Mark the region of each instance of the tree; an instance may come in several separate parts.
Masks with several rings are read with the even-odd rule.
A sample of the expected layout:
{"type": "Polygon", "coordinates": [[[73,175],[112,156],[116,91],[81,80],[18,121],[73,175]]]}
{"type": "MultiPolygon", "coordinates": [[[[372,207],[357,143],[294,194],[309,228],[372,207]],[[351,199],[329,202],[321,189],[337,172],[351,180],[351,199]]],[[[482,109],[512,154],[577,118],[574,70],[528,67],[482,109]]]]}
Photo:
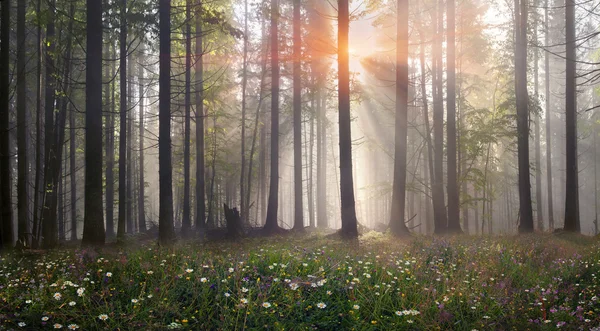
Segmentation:
{"type": "Polygon", "coordinates": [[[196,56],[195,77],[195,96],[196,110],[195,114],[196,134],[196,218],[195,223],[197,228],[202,228],[205,226],[206,208],[205,198],[206,194],[205,181],[205,151],[204,126],[205,116],[204,112],[203,81],[203,49],[202,22],[201,18],[202,10],[202,2],[199,0],[198,5],[198,11],[196,14],[196,39],[195,52],[196,56]]]}
{"type": "Polygon", "coordinates": [[[350,104],[349,48],[348,44],[349,26],[349,0],[338,0],[338,75],[339,121],[340,170],[341,204],[341,221],[342,225],[341,234],[346,237],[355,238],[358,236],[357,221],[355,205],[352,165],[352,148],[351,127],[350,104]]]}
{"type": "Polygon", "coordinates": [[[183,236],[187,235],[191,227],[190,204],[190,145],[191,123],[190,113],[191,101],[191,26],[190,22],[191,0],[186,0],[186,15],[185,38],[185,104],[184,153],[184,190],[183,213],[182,225],[181,232],[183,236]]]}
{"type": "Polygon", "coordinates": [[[143,42],[140,51],[138,70],[139,90],[139,165],[139,181],[138,204],[138,231],[143,233],[147,231],[145,211],[145,192],[144,159],[144,82],[144,72],[143,59],[145,50],[143,42]]]}
{"type": "Polygon", "coordinates": [[[396,103],[395,126],[395,141],[394,174],[390,226],[392,233],[396,235],[404,235],[409,233],[405,223],[406,182],[407,170],[407,135],[408,125],[407,121],[408,105],[408,89],[409,85],[408,68],[408,41],[409,37],[408,16],[409,7],[408,0],[398,0],[397,5],[397,35],[396,58],[396,103]]]}
{"type": "Polygon", "coordinates": [[[99,246],[104,244],[105,235],[103,215],[102,190],[102,153],[98,153],[102,148],[102,47],[103,43],[102,38],[103,33],[102,18],[102,1],[92,0],[87,0],[87,27],[86,32],[87,36],[86,57],[86,139],[85,162],[86,166],[85,177],[85,200],[83,236],[82,241],[82,246],[99,246]]]}
{"type": "Polygon", "coordinates": [[[566,0],[565,14],[566,34],[566,130],[566,184],[565,221],[564,230],[572,232],[580,232],[579,197],[578,168],[577,116],[576,71],[576,39],[575,16],[575,0],[566,0]]]}
{"type": "Polygon", "coordinates": [[[17,186],[18,230],[18,237],[17,244],[23,247],[29,246],[28,232],[29,220],[28,171],[27,120],[28,114],[26,106],[26,63],[27,59],[25,55],[26,40],[25,35],[25,29],[26,1],[19,1],[17,7],[17,106],[17,125],[18,173],[17,186]]]}
{"type": "MultiPolygon", "coordinates": [[[[240,154],[241,158],[240,175],[240,219],[242,223],[246,222],[248,218],[246,211],[246,203],[245,184],[244,180],[245,176],[246,158],[246,147],[245,143],[246,137],[246,114],[247,108],[248,62],[248,41],[249,37],[248,24],[248,1],[244,0],[244,26],[242,72],[242,98],[241,109],[242,114],[241,125],[241,149],[240,154]]],[[[251,176],[250,171],[247,176],[251,176]]]]}
{"type": "MultiPolygon", "coordinates": [[[[106,236],[111,239],[115,237],[114,220],[114,166],[115,146],[114,142],[115,138],[114,132],[115,128],[115,114],[116,109],[115,102],[115,81],[113,80],[111,84],[107,84],[107,88],[111,90],[110,96],[111,112],[109,115],[109,122],[106,128],[106,165],[106,236]]],[[[116,65],[114,61],[111,65],[110,77],[116,76],[116,65]]],[[[116,47],[114,42],[111,42],[112,55],[116,55],[116,47]]],[[[109,94],[107,90],[107,99],[109,94]]]]}
{"type": "MultiPolygon", "coordinates": [[[[538,230],[543,232],[544,228],[542,202],[542,176],[541,161],[540,114],[536,111],[534,122],[535,144],[534,149],[535,147],[535,170],[536,192],[535,198],[536,202],[536,220],[538,224],[538,230]]],[[[539,100],[539,52],[536,46],[534,50],[534,93],[536,104],[539,100]]],[[[533,39],[536,45],[538,44],[538,15],[537,10],[538,4],[538,0],[535,0],[533,16],[534,20],[533,35],[533,39]]]]}
{"type": "Polygon", "coordinates": [[[293,62],[293,124],[294,146],[294,190],[295,194],[294,201],[294,230],[304,230],[302,172],[302,146],[301,117],[302,115],[301,100],[301,19],[300,14],[301,8],[300,0],[294,0],[293,5],[293,62]]]}
{"type": "Polygon", "coordinates": [[[127,159],[126,155],[127,151],[127,65],[127,33],[128,29],[127,24],[127,0],[122,0],[120,10],[120,32],[119,36],[120,56],[120,118],[119,141],[119,185],[118,198],[119,202],[118,217],[117,240],[121,242],[124,238],[126,227],[127,197],[127,180],[126,175],[127,159]]]}
{"type": "Polygon", "coordinates": [[[11,180],[9,142],[9,71],[10,55],[9,51],[10,39],[10,0],[5,0],[1,2],[1,6],[0,47],[0,150],[0,218],[1,224],[0,247],[7,249],[11,247],[13,243],[12,207],[11,190],[11,180]]]}
{"type": "Polygon", "coordinates": [[[456,116],[456,66],[455,5],[455,0],[447,0],[447,77],[447,150],[448,182],[447,186],[448,194],[448,232],[453,233],[462,233],[460,222],[459,196],[457,162],[457,139],[456,116]]]}
{"type": "Polygon", "coordinates": [[[159,219],[159,244],[163,245],[167,245],[173,242],[175,238],[174,231],[173,212],[172,174],[171,151],[171,115],[170,111],[171,91],[170,73],[171,67],[171,43],[170,28],[171,0],[160,0],[159,5],[159,41],[160,45],[159,78],[159,177],[160,185],[159,192],[160,196],[159,219]]]}
{"type": "MultiPolygon", "coordinates": [[[[549,52],[545,52],[545,90],[546,140],[546,162],[547,184],[548,210],[549,229],[553,231],[554,227],[553,192],[552,169],[552,149],[551,145],[552,139],[551,125],[550,90],[550,69],[549,52]]],[[[545,0],[545,46],[548,47],[549,43],[549,1],[545,0]]]]}
{"type": "Polygon", "coordinates": [[[278,46],[278,19],[279,15],[278,0],[271,0],[271,69],[272,75],[271,98],[271,159],[270,170],[271,172],[268,203],[266,219],[264,228],[267,233],[277,232],[279,228],[277,216],[278,212],[279,182],[279,107],[280,77],[278,46]]]}
{"type": "Polygon", "coordinates": [[[515,0],[515,86],[517,115],[518,157],[518,172],[519,184],[520,218],[519,229],[519,233],[533,232],[533,222],[532,201],[530,179],[529,150],[529,120],[528,103],[527,80],[527,49],[528,7],[527,0],[515,0]]]}

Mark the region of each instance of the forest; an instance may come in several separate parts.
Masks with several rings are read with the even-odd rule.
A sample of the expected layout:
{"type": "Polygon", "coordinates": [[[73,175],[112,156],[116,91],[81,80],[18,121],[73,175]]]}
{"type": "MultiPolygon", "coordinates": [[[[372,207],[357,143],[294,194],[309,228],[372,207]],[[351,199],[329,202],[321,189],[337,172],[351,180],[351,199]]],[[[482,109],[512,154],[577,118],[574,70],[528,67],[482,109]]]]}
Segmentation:
{"type": "Polygon", "coordinates": [[[598,223],[600,139],[600,0],[0,0],[0,330],[28,329],[143,330],[301,329],[418,330],[600,330],[600,232],[598,223]]]}

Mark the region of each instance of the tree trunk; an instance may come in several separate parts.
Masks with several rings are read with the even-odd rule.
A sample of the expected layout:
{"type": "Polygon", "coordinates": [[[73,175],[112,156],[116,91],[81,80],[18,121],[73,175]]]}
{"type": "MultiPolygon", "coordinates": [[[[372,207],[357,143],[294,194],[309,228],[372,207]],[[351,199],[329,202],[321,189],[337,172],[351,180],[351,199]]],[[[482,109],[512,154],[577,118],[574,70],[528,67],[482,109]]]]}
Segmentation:
{"type": "Polygon", "coordinates": [[[183,208],[183,214],[181,232],[182,236],[187,236],[191,228],[190,201],[190,184],[191,180],[190,173],[190,156],[191,114],[191,49],[191,0],[186,0],[186,15],[185,38],[185,107],[184,140],[184,180],[183,187],[184,191],[183,208]]]}
{"type": "Polygon", "coordinates": [[[455,0],[447,0],[447,61],[447,152],[448,182],[447,186],[448,194],[448,232],[453,233],[462,233],[460,222],[459,196],[457,162],[457,140],[456,117],[456,66],[455,15],[455,0]]]}
{"type": "Polygon", "coordinates": [[[432,189],[434,208],[434,223],[435,225],[434,234],[443,234],[447,232],[448,221],[445,204],[443,178],[443,96],[442,57],[443,13],[443,6],[440,0],[438,7],[438,11],[433,18],[435,30],[433,58],[434,65],[432,69],[432,73],[434,77],[432,81],[434,93],[433,98],[434,102],[433,107],[434,154],[433,162],[434,166],[434,172],[432,189]]]}
{"type": "Polygon", "coordinates": [[[122,0],[120,11],[120,35],[119,39],[120,51],[120,118],[119,141],[119,185],[118,198],[119,202],[118,215],[117,241],[123,241],[126,230],[126,214],[127,210],[126,171],[127,160],[126,156],[127,150],[127,30],[128,30],[126,18],[127,0],[122,0]]]}
{"type": "Polygon", "coordinates": [[[396,58],[396,103],[395,126],[395,147],[393,188],[390,220],[389,224],[392,232],[396,236],[409,234],[409,231],[405,223],[406,188],[407,166],[407,137],[408,123],[407,125],[409,79],[408,74],[408,41],[409,37],[408,18],[408,13],[409,7],[408,0],[398,0],[397,5],[397,35],[396,58]]]}
{"type": "MultiPolygon", "coordinates": [[[[240,217],[242,224],[246,224],[248,217],[246,212],[245,189],[245,185],[244,178],[245,180],[246,157],[246,119],[247,103],[246,99],[247,81],[248,59],[248,0],[244,0],[244,37],[242,73],[242,99],[241,110],[242,114],[241,125],[241,149],[240,154],[241,158],[240,177],[240,217]]],[[[248,177],[251,176],[249,172],[248,177]]]]}
{"type": "Polygon", "coordinates": [[[17,79],[16,85],[17,130],[18,167],[17,190],[18,230],[17,246],[25,247],[29,246],[28,230],[29,218],[28,173],[29,175],[28,165],[27,122],[28,114],[26,106],[26,62],[25,49],[26,45],[25,26],[26,1],[19,1],[17,5],[17,79]]]}
{"type": "MultiPolygon", "coordinates": [[[[550,71],[549,52],[544,52],[545,60],[545,98],[546,132],[546,163],[548,199],[548,212],[549,230],[554,230],[554,221],[552,171],[552,151],[551,142],[552,135],[551,128],[550,87],[550,71]]],[[[549,1],[545,0],[545,44],[547,48],[549,45],[549,7],[548,9],[549,1]]]]}
{"type": "Polygon", "coordinates": [[[302,171],[302,132],[301,128],[302,114],[301,93],[302,89],[301,84],[301,31],[301,5],[300,0],[294,0],[293,3],[293,123],[294,145],[294,230],[304,230],[302,171]]]}
{"type": "Polygon", "coordinates": [[[197,228],[205,228],[206,206],[205,198],[206,194],[205,189],[205,148],[204,125],[205,117],[203,103],[203,48],[202,23],[201,19],[202,11],[202,4],[200,0],[198,3],[198,11],[196,14],[196,40],[195,51],[196,55],[195,76],[195,96],[196,110],[195,114],[196,134],[196,185],[195,189],[196,197],[196,216],[195,223],[197,228]]]}
{"type": "MultiPolygon", "coordinates": [[[[37,28],[37,55],[36,104],[36,150],[35,159],[36,157],[34,192],[33,220],[32,235],[32,248],[37,249],[39,246],[40,242],[38,234],[39,223],[40,219],[38,218],[40,199],[40,186],[42,170],[41,164],[42,160],[42,133],[41,128],[42,122],[41,118],[42,112],[42,108],[41,104],[42,94],[42,25],[38,23],[37,28]]],[[[37,14],[36,18],[41,19],[41,0],[38,0],[36,6],[37,14]]]]}
{"type": "Polygon", "coordinates": [[[97,152],[102,150],[102,48],[103,44],[102,7],[102,2],[95,0],[87,0],[87,18],[86,75],[86,131],[85,162],[86,166],[85,177],[85,201],[82,246],[100,246],[104,244],[105,238],[102,197],[102,153],[97,152]]]}
{"type": "Polygon", "coordinates": [[[341,217],[342,225],[341,234],[350,238],[356,238],[358,235],[357,225],[358,221],[356,216],[352,166],[352,148],[351,127],[350,104],[350,87],[348,41],[349,29],[349,0],[338,0],[338,48],[339,112],[340,181],[341,205],[341,217]]]}
{"type": "Polygon", "coordinates": [[[579,197],[578,168],[577,114],[576,75],[576,43],[575,0],[566,0],[566,6],[565,10],[566,16],[565,22],[566,26],[566,114],[566,190],[565,213],[565,222],[564,231],[580,232],[579,197]]]}
{"type": "MultiPolygon", "coordinates": [[[[535,169],[536,191],[536,217],[539,231],[544,231],[543,211],[542,204],[542,184],[541,161],[540,122],[540,114],[536,111],[534,120],[535,142],[535,169]]],[[[534,93],[536,104],[539,100],[539,52],[536,46],[534,50],[534,93]]],[[[537,47],[538,39],[538,13],[537,15],[538,0],[535,0],[533,16],[534,22],[533,35],[534,33],[533,39],[537,47]]]]}
{"type": "Polygon", "coordinates": [[[316,99],[317,125],[317,190],[316,194],[317,200],[317,227],[322,228],[328,228],[327,209],[327,196],[326,192],[327,188],[326,174],[327,166],[327,155],[326,132],[327,121],[326,114],[326,96],[323,96],[323,87],[324,81],[318,81],[317,85],[316,99]]]}
{"type": "Polygon", "coordinates": [[[144,103],[145,99],[144,94],[144,72],[143,59],[145,56],[145,48],[143,42],[141,45],[140,55],[138,58],[139,62],[138,70],[139,92],[139,173],[138,206],[138,223],[139,232],[143,233],[147,231],[145,211],[145,187],[144,164],[144,103]]]}
{"type": "Polygon", "coordinates": [[[267,213],[264,229],[268,232],[276,232],[279,230],[278,219],[279,187],[279,107],[280,73],[278,51],[278,27],[279,9],[278,0],[271,0],[271,70],[272,74],[271,101],[271,170],[269,194],[267,213]]]}
{"type": "MultiPolygon", "coordinates": [[[[133,116],[132,97],[133,93],[132,89],[133,83],[132,66],[128,63],[127,70],[127,96],[126,100],[127,126],[126,136],[127,134],[126,165],[126,233],[131,234],[135,233],[133,215],[133,196],[132,192],[133,184],[133,145],[133,116]]],[[[135,62],[136,60],[130,61],[133,53],[128,55],[127,62],[135,62]]]]}
{"type": "MultiPolygon", "coordinates": [[[[110,121],[107,126],[106,133],[106,202],[106,237],[111,239],[115,237],[114,220],[114,158],[115,152],[114,148],[115,134],[115,127],[116,97],[115,98],[116,83],[114,79],[113,79],[111,84],[107,84],[107,88],[110,89],[110,121]]],[[[116,74],[116,65],[114,61],[111,66],[111,73],[110,77],[114,77],[116,74]]],[[[116,48],[115,44],[111,42],[112,51],[111,55],[116,56],[116,48]]]]}
{"type": "Polygon", "coordinates": [[[520,214],[519,232],[524,233],[533,231],[533,220],[531,190],[530,179],[529,153],[529,121],[528,104],[527,81],[527,19],[528,5],[526,0],[519,0],[515,0],[516,35],[515,54],[515,72],[517,119],[518,149],[518,163],[520,214]]]}
{"type": "MultiPolygon", "coordinates": [[[[72,241],[77,241],[77,203],[76,166],[76,140],[75,117],[75,111],[69,111],[69,139],[69,149],[70,155],[69,159],[70,181],[70,209],[71,213],[70,220],[71,220],[70,239],[72,241]]],[[[106,88],[107,96],[109,88],[106,88]]],[[[108,122],[106,127],[109,127],[108,122]]],[[[108,83],[107,86],[111,86],[108,83]]],[[[108,175],[107,178],[108,181],[108,175]]]]}
{"type": "Polygon", "coordinates": [[[159,5],[159,32],[160,54],[162,54],[159,63],[160,68],[159,73],[159,172],[160,190],[159,227],[159,244],[163,245],[167,245],[173,242],[175,238],[174,232],[173,213],[172,174],[171,149],[171,125],[170,102],[171,83],[170,79],[171,59],[171,42],[170,29],[171,0],[160,0],[159,5]]]}

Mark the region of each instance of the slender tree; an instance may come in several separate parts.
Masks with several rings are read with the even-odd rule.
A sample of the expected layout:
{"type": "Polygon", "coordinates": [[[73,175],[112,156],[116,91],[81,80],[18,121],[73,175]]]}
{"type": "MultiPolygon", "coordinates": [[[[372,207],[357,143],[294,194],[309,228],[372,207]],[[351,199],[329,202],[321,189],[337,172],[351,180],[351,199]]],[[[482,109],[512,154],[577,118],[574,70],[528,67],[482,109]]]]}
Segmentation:
{"type": "Polygon", "coordinates": [[[408,0],[398,0],[397,5],[397,35],[396,58],[396,103],[395,126],[395,147],[393,187],[390,222],[390,227],[393,234],[398,235],[404,235],[409,233],[408,229],[405,223],[406,185],[407,167],[407,140],[408,122],[407,118],[408,108],[408,89],[409,85],[408,60],[408,42],[409,36],[408,17],[409,5],[408,0]]]}
{"type": "Polygon", "coordinates": [[[143,233],[147,231],[145,211],[145,187],[144,164],[144,102],[145,98],[144,93],[144,70],[143,61],[145,50],[144,43],[142,43],[138,60],[139,61],[138,68],[139,92],[139,179],[138,202],[138,231],[143,233]]]}
{"type": "Polygon", "coordinates": [[[185,108],[184,139],[184,190],[183,213],[181,233],[184,237],[188,234],[191,228],[190,201],[190,145],[191,123],[190,112],[191,102],[191,18],[191,0],[186,0],[186,14],[185,37],[185,99],[184,104],[185,108]]]}
{"type": "Polygon", "coordinates": [[[25,49],[26,45],[25,30],[26,1],[19,1],[17,5],[17,89],[17,126],[18,172],[17,187],[18,231],[18,245],[25,247],[29,245],[28,230],[29,221],[28,170],[29,163],[28,158],[27,130],[28,128],[27,122],[28,114],[26,106],[26,76],[26,60],[25,49]]]}
{"type": "MultiPolygon", "coordinates": [[[[76,175],[77,171],[76,166],[76,139],[75,116],[75,112],[70,110],[69,115],[69,150],[70,154],[69,158],[70,182],[70,203],[71,219],[70,240],[74,241],[77,240],[77,188],[76,175]]],[[[107,123],[107,127],[109,126],[107,123]]],[[[108,86],[110,85],[106,84],[108,86]]]]}
{"type": "Polygon", "coordinates": [[[580,232],[579,197],[578,168],[578,162],[577,121],[576,69],[576,51],[575,0],[566,0],[565,14],[566,34],[566,120],[566,187],[565,216],[565,231],[576,232],[580,232]]]}
{"type": "Polygon", "coordinates": [[[519,200],[520,202],[520,216],[519,233],[532,232],[534,228],[533,223],[532,200],[531,193],[529,155],[529,122],[528,103],[527,80],[527,40],[528,18],[528,5],[527,0],[515,0],[515,25],[516,29],[515,58],[515,77],[517,117],[518,153],[519,200]]]}
{"type": "MultiPolygon", "coordinates": [[[[554,230],[553,190],[552,169],[552,146],[551,116],[550,99],[551,98],[550,91],[550,69],[549,52],[544,52],[545,62],[545,97],[546,143],[546,163],[547,185],[548,212],[549,230],[554,230]]],[[[549,1],[545,0],[545,46],[548,47],[550,42],[549,33],[549,1]]]]}
{"type": "Polygon", "coordinates": [[[87,0],[87,17],[86,76],[86,139],[85,162],[86,166],[85,177],[85,198],[84,221],[82,245],[86,246],[90,245],[97,246],[104,245],[105,235],[103,215],[102,190],[102,153],[98,153],[102,148],[102,38],[103,34],[102,17],[102,1],[92,0],[87,0]]]}
{"type": "Polygon", "coordinates": [[[278,25],[279,9],[278,0],[271,0],[271,69],[272,75],[271,98],[271,160],[270,169],[271,173],[270,182],[268,204],[266,216],[266,220],[264,228],[266,232],[275,232],[279,230],[277,215],[278,215],[279,191],[279,103],[280,81],[280,75],[278,47],[278,25]]]}
{"type": "Polygon", "coordinates": [[[196,14],[196,37],[195,52],[196,56],[195,75],[195,98],[196,110],[195,114],[196,134],[196,215],[195,223],[197,228],[202,228],[205,226],[206,208],[205,198],[206,194],[205,181],[205,153],[204,124],[205,118],[203,100],[204,102],[203,91],[203,37],[202,22],[201,18],[202,12],[202,2],[198,0],[198,11],[196,14]]]}
{"type": "Polygon", "coordinates": [[[304,230],[302,172],[302,142],[301,138],[302,134],[301,129],[302,122],[301,95],[301,41],[301,4],[300,0],[294,0],[293,3],[293,91],[293,123],[294,145],[294,190],[295,194],[294,201],[294,230],[304,230]]]}
{"type": "Polygon", "coordinates": [[[339,108],[339,135],[340,157],[340,176],[341,198],[341,221],[342,225],[341,234],[346,237],[353,238],[358,237],[357,220],[355,206],[354,189],[352,167],[352,150],[351,127],[350,102],[349,50],[349,0],[338,0],[338,76],[339,84],[338,88],[339,108]]]}
{"type": "MultiPolygon", "coordinates": [[[[109,122],[106,128],[106,165],[106,237],[111,239],[115,237],[114,220],[114,197],[115,193],[114,186],[114,166],[115,146],[114,142],[115,134],[115,114],[116,109],[115,102],[115,81],[113,80],[111,84],[107,84],[106,88],[110,90],[110,106],[109,122]]],[[[114,61],[111,65],[110,77],[114,77],[116,73],[116,65],[114,61]]],[[[111,42],[112,55],[116,55],[116,47],[114,42],[111,42]]],[[[107,99],[109,94],[107,89],[107,99]]]]}
{"type": "MultiPolygon", "coordinates": [[[[538,230],[543,231],[544,229],[542,201],[542,186],[541,151],[541,140],[540,115],[537,111],[534,116],[535,150],[535,170],[536,192],[535,201],[536,199],[536,219],[538,226],[538,230]]],[[[539,52],[536,46],[534,50],[534,94],[536,102],[539,101],[539,52]]],[[[533,39],[536,45],[538,44],[538,15],[537,10],[538,4],[538,0],[535,0],[534,5],[533,18],[534,22],[533,27],[533,39]]]]}
{"type": "Polygon", "coordinates": [[[168,245],[175,239],[173,217],[172,169],[171,154],[171,124],[170,101],[171,84],[170,80],[171,58],[171,43],[170,28],[171,0],[160,0],[159,5],[159,41],[160,45],[159,78],[159,179],[160,183],[159,193],[160,197],[159,218],[159,243],[162,245],[168,245]]]}
{"type": "Polygon", "coordinates": [[[119,201],[118,216],[117,241],[122,241],[124,237],[126,229],[127,195],[127,180],[126,176],[127,160],[126,156],[127,150],[127,61],[127,35],[128,31],[127,22],[127,0],[122,0],[120,10],[120,32],[119,36],[120,56],[120,118],[119,141],[119,184],[118,199],[119,201]]]}
{"type": "Polygon", "coordinates": [[[447,150],[448,181],[447,185],[448,195],[448,232],[453,233],[462,233],[460,222],[459,194],[458,183],[457,156],[457,139],[456,116],[456,45],[455,0],[446,0],[447,10],[447,105],[447,150]]]}
{"type": "MultiPolygon", "coordinates": [[[[243,223],[247,220],[246,209],[245,178],[246,156],[246,123],[247,101],[247,92],[248,59],[248,41],[249,37],[248,24],[248,1],[244,0],[244,32],[243,43],[244,41],[243,49],[242,72],[242,99],[241,110],[242,114],[241,125],[241,149],[240,154],[241,158],[240,179],[240,217],[243,223]]],[[[249,172],[248,176],[250,176],[249,172]]]]}
{"type": "Polygon", "coordinates": [[[11,190],[11,174],[10,163],[9,140],[9,72],[10,55],[9,50],[10,46],[10,0],[2,0],[1,5],[0,47],[0,219],[1,223],[0,248],[11,248],[13,241],[12,207],[11,190]]]}

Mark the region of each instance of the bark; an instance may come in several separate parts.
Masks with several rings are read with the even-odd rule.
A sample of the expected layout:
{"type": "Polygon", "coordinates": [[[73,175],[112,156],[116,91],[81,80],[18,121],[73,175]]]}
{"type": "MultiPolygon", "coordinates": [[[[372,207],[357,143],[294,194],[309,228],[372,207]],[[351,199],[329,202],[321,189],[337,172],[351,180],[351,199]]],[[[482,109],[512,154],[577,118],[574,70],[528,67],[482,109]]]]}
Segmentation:
{"type": "Polygon", "coordinates": [[[77,240],[77,196],[76,173],[77,173],[76,166],[76,140],[75,117],[75,112],[70,110],[69,115],[69,150],[70,154],[69,159],[70,181],[70,208],[71,214],[70,218],[71,222],[70,235],[71,233],[70,240],[74,241],[77,240]]]}
{"type": "MultiPolygon", "coordinates": [[[[107,84],[107,88],[110,89],[111,111],[110,116],[109,114],[110,121],[106,129],[106,158],[107,156],[106,166],[106,237],[111,239],[115,237],[114,220],[114,161],[115,151],[114,149],[115,145],[114,143],[115,137],[114,133],[115,129],[115,116],[114,114],[116,110],[115,101],[115,94],[116,84],[114,80],[113,80],[112,84],[107,84]]],[[[111,77],[114,77],[116,73],[115,62],[112,63],[111,70],[111,77]]],[[[116,56],[116,47],[114,43],[112,43],[112,54],[116,56]]]]}
{"type": "MultiPolygon", "coordinates": [[[[549,229],[553,231],[554,227],[553,193],[552,166],[552,149],[551,145],[552,143],[551,120],[550,97],[551,99],[550,90],[550,71],[549,52],[544,52],[545,62],[545,92],[546,138],[546,164],[548,208],[548,213],[549,229]]],[[[549,15],[548,0],[545,0],[545,45],[549,47],[549,15]]]]}
{"type": "Polygon", "coordinates": [[[408,41],[409,37],[408,16],[409,5],[407,0],[398,0],[397,7],[397,30],[396,63],[396,103],[395,126],[395,142],[394,173],[390,225],[391,230],[394,235],[407,235],[409,231],[405,223],[406,184],[407,170],[407,139],[408,121],[407,117],[408,109],[408,90],[409,86],[408,67],[408,41]]]}
{"type": "Polygon", "coordinates": [[[102,49],[103,43],[102,38],[103,34],[102,17],[102,1],[92,0],[87,0],[87,18],[86,75],[86,127],[85,162],[86,166],[85,177],[85,200],[82,246],[100,246],[104,244],[105,238],[102,197],[102,163],[103,155],[97,151],[102,151],[102,49]]]}
{"type": "Polygon", "coordinates": [[[533,232],[533,218],[530,176],[529,153],[529,122],[527,80],[527,19],[528,5],[526,0],[516,0],[515,13],[517,32],[516,30],[515,59],[515,73],[517,116],[518,152],[518,166],[520,213],[520,217],[519,232],[533,232]]]}
{"type": "Polygon", "coordinates": [[[205,227],[206,202],[205,201],[206,192],[205,185],[205,147],[204,126],[205,116],[203,104],[203,43],[201,14],[202,8],[202,4],[200,0],[198,4],[199,11],[196,15],[196,49],[195,86],[195,94],[196,110],[195,114],[196,134],[196,185],[195,189],[196,197],[196,217],[195,221],[196,227],[201,228],[205,227]]]}
{"type": "MultiPolygon", "coordinates": [[[[126,232],[132,235],[135,231],[133,216],[133,194],[132,190],[133,186],[133,176],[134,178],[133,169],[133,116],[132,97],[133,93],[132,89],[133,83],[132,67],[128,62],[127,71],[127,100],[126,104],[127,114],[127,138],[126,161],[126,232]]],[[[126,56],[128,57],[127,61],[130,62],[131,53],[126,56]]],[[[135,60],[131,61],[135,63],[135,60]]]]}
{"type": "MultiPolygon", "coordinates": [[[[245,9],[244,12],[244,36],[243,57],[242,80],[242,106],[241,133],[241,149],[240,154],[241,158],[240,177],[240,217],[242,224],[246,224],[248,216],[246,212],[245,189],[245,184],[244,180],[245,176],[246,158],[246,147],[245,143],[246,135],[246,113],[247,103],[246,99],[247,81],[248,59],[248,1],[246,0],[244,2],[245,9]]],[[[250,177],[250,172],[247,176],[250,177]]]]}
{"type": "Polygon", "coordinates": [[[191,180],[190,175],[190,147],[191,125],[191,73],[191,14],[191,0],[186,0],[186,15],[185,38],[185,99],[184,103],[185,108],[184,139],[184,181],[183,185],[184,192],[182,225],[181,232],[182,236],[186,236],[189,232],[191,228],[190,201],[190,184],[191,180]]]}
{"type": "Polygon", "coordinates": [[[144,94],[144,72],[143,59],[145,55],[145,51],[144,44],[142,43],[140,52],[138,70],[139,92],[139,178],[138,201],[138,231],[143,233],[147,231],[145,211],[145,187],[144,164],[144,103],[145,99],[144,94]]]}
{"type": "Polygon", "coordinates": [[[456,116],[456,65],[455,10],[455,0],[447,0],[447,62],[447,162],[448,182],[447,186],[448,194],[448,232],[453,233],[462,233],[460,222],[459,196],[457,162],[457,139],[456,116]]]}
{"type": "Polygon", "coordinates": [[[271,0],[271,69],[272,75],[271,98],[271,170],[268,204],[265,224],[264,228],[266,232],[276,232],[279,230],[278,219],[279,190],[279,103],[280,81],[280,75],[278,47],[278,28],[279,8],[277,0],[271,0]]]}
{"type": "Polygon", "coordinates": [[[17,114],[17,146],[18,152],[17,156],[18,160],[17,197],[18,221],[18,232],[17,245],[24,247],[29,247],[29,232],[28,228],[29,222],[29,214],[28,177],[29,171],[27,135],[28,126],[27,122],[28,114],[26,106],[26,63],[27,59],[25,55],[26,40],[25,29],[26,1],[19,1],[17,5],[17,80],[16,84],[17,94],[16,106],[17,114]]]}
{"type": "Polygon", "coordinates": [[[301,7],[300,0],[294,0],[293,3],[293,124],[294,146],[294,230],[304,230],[302,171],[302,132],[301,127],[302,123],[301,86],[301,19],[300,15],[301,7]]]}
{"type": "Polygon", "coordinates": [[[159,244],[163,245],[167,245],[173,242],[175,238],[174,232],[173,213],[172,174],[171,149],[171,125],[170,102],[171,83],[170,79],[171,59],[171,43],[170,28],[171,0],[160,0],[159,5],[159,38],[160,48],[159,77],[159,176],[160,186],[159,193],[160,197],[159,218],[159,244]]]}
{"type": "Polygon", "coordinates": [[[348,40],[349,30],[349,0],[338,0],[338,70],[339,90],[338,94],[339,102],[339,119],[340,175],[341,211],[341,217],[342,225],[341,234],[350,238],[356,238],[358,235],[357,225],[358,221],[356,216],[352,166],[352,148],[351,127],[350,104],[350,86],[348,40]]]}
{"type": "MultiPolygon", "coordinates": [[[[42,97],[42,59],[43,55],[42,50],[42,24],[37,24],[37,57],[36,102],[36,145],[35,160],[36,164],[35,169],[34,198],[32,236],[32,248],[38,248],[40,242],[38,233],[39,223],[39,218],[38,216],[40,200],[40,186],[42,170],[41,164],[42,160],[42,133],[41,129],[42,121],[41,119],[42,111],[41,101],[42,97]]],[[[41,7],[41,0],[38,0],[36,5],[37,15],[37,19],[40,19],[41,7]]]]}
{"type": "Polygon", "coordinates": [[[316,101],[317,107],[316,109],[317,115],[317,190],[316,194],[317,200],[317,227],[322,228],[328,228],[327,209],[327,179],[326,175],[327,169],[327,158],[326,129],[327,125],[325,96],[323,96],[323,82],[319,81],[317,84],[316,101]]]}
{"type": "MultiPolygon", "coordinates": [[[[534,120],[535,142],[535,169],[536,191],[536,218],[539,231],[544,231],[544,227],[542,203],[542,181],[541,164],[540,119],[540,114],[536,111],[534,120]]],[[[537,103],[539,100],[539,53],[537,48],[534,51],[534,95],[537,103]]],[[[533,35],[534,33],[533,39],[537,47],[538,38],[538,19],[537,10],[538,0],[535,0],[533,16],[534,22],[533,35]]]]}
{"type": "Polygon", "coordinates": [[[120,34],[119,38],[120,54],[120,118],[119,141],[119,184],[118,199],[119,203],[118,212],[118,218],[117,241],[122,241],[124,237],[126,229],[127,196],[126,185],[126,170],[127,160],[126,156],[127,146],[127,27],[126,16],[127,0],[122,0],[120,11],[120,34]]]}
{"type": "Polygon", "coordinates": [[[575,8],[576,4],[574,0],[566,0],[565,14],[566,34],[566,136],[566,190],[565,213],[565,223],[564,230],[572,232],[580,232],[579,197],[578,168],[577,116],[576,71],[576,43],[575,8]]]}

